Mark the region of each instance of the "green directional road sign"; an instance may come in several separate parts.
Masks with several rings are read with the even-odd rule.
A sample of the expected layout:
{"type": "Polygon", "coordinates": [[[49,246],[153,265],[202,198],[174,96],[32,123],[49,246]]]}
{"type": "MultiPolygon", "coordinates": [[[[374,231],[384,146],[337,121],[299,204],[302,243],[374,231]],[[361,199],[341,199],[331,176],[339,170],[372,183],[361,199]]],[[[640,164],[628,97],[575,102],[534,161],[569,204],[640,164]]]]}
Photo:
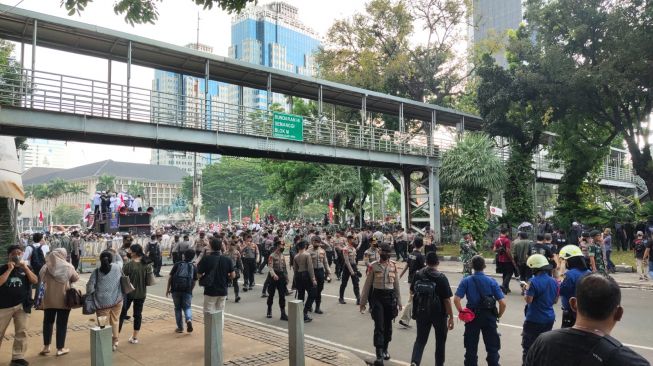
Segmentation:
{"type": "Polygon", "coordinates": [[[303,116],[274,112],[273,117],[273,137],[276,138],[298,141],[303,141],[303,116]]]}

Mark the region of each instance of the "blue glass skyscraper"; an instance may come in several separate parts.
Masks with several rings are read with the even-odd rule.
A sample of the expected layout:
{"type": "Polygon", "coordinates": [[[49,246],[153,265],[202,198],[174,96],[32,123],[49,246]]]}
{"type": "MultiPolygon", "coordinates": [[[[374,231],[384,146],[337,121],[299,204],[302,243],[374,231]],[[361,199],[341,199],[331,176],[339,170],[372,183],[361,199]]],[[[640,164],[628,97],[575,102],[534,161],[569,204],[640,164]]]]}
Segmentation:
{"type": "MultiPolygon", "coordinates": [[[[320,41],[316,32],[301,22],[298,17],[298,8],[283,2],[275,2],[265,5],[248,8],[232,19],[231,47],[229,49],[229,56],[236,59],[289,72],[311,76],[315,74],[314,55],[320,46],[320,41]]],[[[283,96],[274,94],[272,102],[268,100],[266,91],[244,89],[243,102],[246,107],[261,109],[267,109],[268,102],[284,104],[283,96]]],[[[238,93],[231,93],[231,103],[237,104],[238,93]]]]}

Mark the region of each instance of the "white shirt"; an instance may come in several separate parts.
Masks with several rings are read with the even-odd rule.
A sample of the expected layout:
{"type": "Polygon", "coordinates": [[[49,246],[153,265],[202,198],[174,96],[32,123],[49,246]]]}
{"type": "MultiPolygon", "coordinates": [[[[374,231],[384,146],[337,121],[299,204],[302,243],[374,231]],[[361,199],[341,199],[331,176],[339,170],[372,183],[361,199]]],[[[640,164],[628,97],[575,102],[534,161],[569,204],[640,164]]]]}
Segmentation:
{"type": "MultiPolygon", "coordinates": [[[[28,262],[31,267],[32,246],[27,246],[25,249],[23,256],[23,260],[28,262]]],[[[42,253],[43,251],[44,258],[46,257],[50,250],[48,244],[47,244],[36,243],[32,244],[34,248],[38,248],[41,247],[42,253]]]]}
{"type": "Polygon", "coordinates": [[[142,207],[142,205],[141,198],[138,197],[133,200],[131,207],[134,211],[138,211],[138,209],[142,207]]]}

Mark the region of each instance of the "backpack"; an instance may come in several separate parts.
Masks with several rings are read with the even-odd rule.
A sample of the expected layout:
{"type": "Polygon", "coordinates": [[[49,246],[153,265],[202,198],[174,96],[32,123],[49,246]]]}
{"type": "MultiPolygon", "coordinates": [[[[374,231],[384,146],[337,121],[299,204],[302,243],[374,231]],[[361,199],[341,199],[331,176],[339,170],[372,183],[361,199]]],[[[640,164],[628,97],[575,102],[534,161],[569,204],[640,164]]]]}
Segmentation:
{"type": "Polygon", "coordinates": [[[38,247],[38,248],[33,245],[32,245],[27,246],[32,248],[32,251],[30,259],[30,264],[35,274],[39,274],[41,269],[45,264],[46,263],[44,254],[41,246],[38,247]]]}
{"type": "Polygon", "coordinates": [[[188,292],[192,290],[193,274],[193,264],[186,262],[180,262],[176,271],[172,279],[171,288],[173,292],[188,292]]]}
{"type": "Polygon", "coordinates": [[[150,258],[154,258],[159,256],[159,248],[157,244],[158,243],[148,243],[148,253],[150,258]]]}
{"type": "Polygon", "coordinates": [[[441,300],[438,295],[436,286],[435,279],[428,274],[423,270],[420,270],[415,278],[416,279],[413,285],[413,308],[411,318],[415,320],[420,319],[431,319],[442,312],[442,305],[441,300]]]}

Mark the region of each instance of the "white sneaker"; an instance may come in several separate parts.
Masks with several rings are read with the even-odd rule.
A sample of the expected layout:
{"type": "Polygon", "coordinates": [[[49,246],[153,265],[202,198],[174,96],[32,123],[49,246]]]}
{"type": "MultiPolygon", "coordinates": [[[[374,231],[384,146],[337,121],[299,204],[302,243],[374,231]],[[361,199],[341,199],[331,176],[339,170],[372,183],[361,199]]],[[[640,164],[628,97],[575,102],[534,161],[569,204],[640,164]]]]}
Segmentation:
{"type": "Polygon", "coordinates": [[[139,342],[137,338],[130,337],[128,341],[131,344],[138,344],[139,342]]]}
{"type": "Polygon", "coordinates": [[[114,343],[112,346],[113,353],[114,352],[118,350],[118,343],[114,343]]]}

